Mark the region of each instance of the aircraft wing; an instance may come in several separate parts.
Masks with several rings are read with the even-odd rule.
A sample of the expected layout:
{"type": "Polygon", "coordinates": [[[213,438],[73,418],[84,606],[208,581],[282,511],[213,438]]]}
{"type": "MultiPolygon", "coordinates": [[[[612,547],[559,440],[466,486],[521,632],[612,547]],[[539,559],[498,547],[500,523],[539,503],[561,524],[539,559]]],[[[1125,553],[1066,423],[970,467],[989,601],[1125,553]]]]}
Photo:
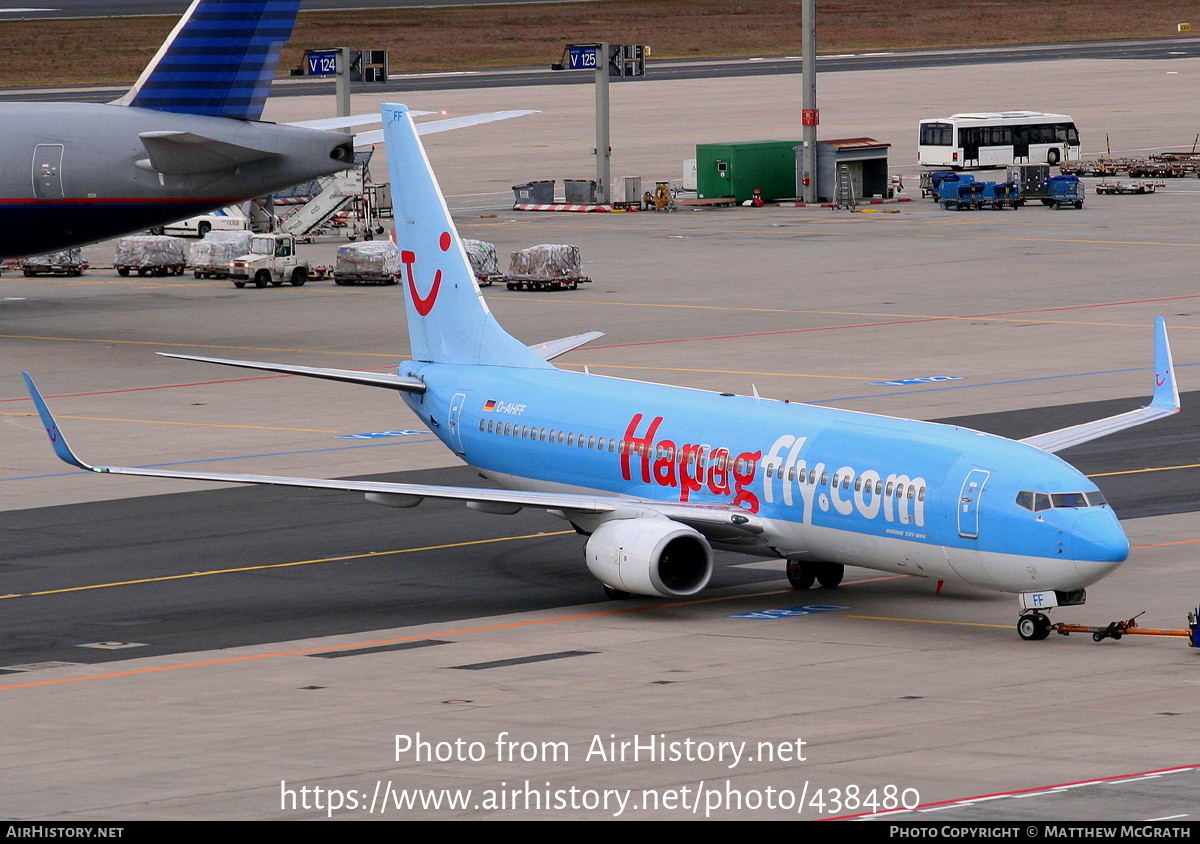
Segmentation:
{"type": "Polygon", "coordinates": [[[572,493],[525,491],[417,484],[283,477],[232,473],[187,472],[161,469],[93,465],[81,460],[68,445],[46,403],[27,372],[22,373],[56,455],[68,464],[90,472],[199,481],[337,490],[364,493],[375,503],[401,507],[414,506],[426,498],[462,501],[479,505],[479,509],[500,513],[514,513],[523,507],[591,514],[613,514],[620,519],[658,515],[688,524],[702,533],[723,539],[761,534],[766,528],[759,517],[728,505],[704,505],[676,503],[629,497],[572,493]]]}
{"type": "Polygon", "coordinates": [[[1154,387],[1151,402],[1144,407],[1114,416],[1029,437],[1020,441],[1049,452],[1055,452],[1132,427],[1177,413],[1180,409],[1180,400],[1165,323],[1163,317],[1156,317],[1154,341],[1154,387]]]}

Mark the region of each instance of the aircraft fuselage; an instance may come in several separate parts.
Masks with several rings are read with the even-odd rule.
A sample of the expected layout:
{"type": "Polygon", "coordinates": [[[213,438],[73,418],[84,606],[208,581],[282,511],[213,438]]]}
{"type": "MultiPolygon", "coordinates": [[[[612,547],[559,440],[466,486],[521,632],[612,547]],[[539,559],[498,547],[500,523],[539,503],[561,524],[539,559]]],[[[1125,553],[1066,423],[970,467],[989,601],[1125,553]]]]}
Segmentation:
{"type": "Polygon", "coordinates": [[[516,489],[603,494],[737,508],[762,520],[765,529],[756,537],[712,541],[713,547],[792,559],[826,561],[973,584],[1002,591],[1078,590],[1106,576],[1128,556],[1129,543],[1112,510],[1100,498],[1095,484],[1058,457],[1028,445],[970,429],[773,400],[721,394],[564,371],[407,362],[399,373],[420,377],[428,387],[424,395],[405,394],[405,400],[451,450],[505,486],[516,489]],[[1066,500],[1077,506],[1048,506],[1066,500]]]}
{"type": "Polygon", "coordinates": [[[0,105],[0,247],[0,257],[17,257],[80,245],[168,223],[350,167],[354,155],[349,137],[344,134],[230,118],[202,116],[111,105],[67,103],[11,103],[0,105]],[[185,136],[195,139],[166,173],[153,166],[143,134],[148,133],[185,136]],[[254,150],[258,157],[238,164],[205,159],[205,148],[254,150]]]}

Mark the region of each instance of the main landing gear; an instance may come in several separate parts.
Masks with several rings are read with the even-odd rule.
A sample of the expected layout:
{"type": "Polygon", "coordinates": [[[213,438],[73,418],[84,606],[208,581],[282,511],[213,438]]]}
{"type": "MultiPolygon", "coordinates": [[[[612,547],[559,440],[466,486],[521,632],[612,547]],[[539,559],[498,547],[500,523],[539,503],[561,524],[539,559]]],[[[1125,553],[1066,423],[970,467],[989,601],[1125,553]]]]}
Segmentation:
{"type": "Polygon", "coordinates": [[[786,571],[788,580],[791,586],[798,590],[806,590],[811,588],[815,583],[819,583],[822,587],[831,588],[838,586],[844,577],[844,565],[835,563],[803,561],[788,559],[786,565],[786,571]]]}

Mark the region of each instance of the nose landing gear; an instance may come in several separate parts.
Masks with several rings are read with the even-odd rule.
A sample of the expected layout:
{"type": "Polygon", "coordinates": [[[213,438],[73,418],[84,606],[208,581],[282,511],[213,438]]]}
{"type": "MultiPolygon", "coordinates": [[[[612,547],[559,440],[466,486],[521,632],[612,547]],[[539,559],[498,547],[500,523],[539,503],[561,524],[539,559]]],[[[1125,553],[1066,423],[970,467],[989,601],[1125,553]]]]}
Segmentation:
{"type": "Polygon", "coordinates": [[[1038,641],[1046,639],[1054,628],[1048,617],[1042,613],[1034,611],[1022,614],[1017,623],[1017,631],[1022,640],[1033,641],[1038,641]]]}

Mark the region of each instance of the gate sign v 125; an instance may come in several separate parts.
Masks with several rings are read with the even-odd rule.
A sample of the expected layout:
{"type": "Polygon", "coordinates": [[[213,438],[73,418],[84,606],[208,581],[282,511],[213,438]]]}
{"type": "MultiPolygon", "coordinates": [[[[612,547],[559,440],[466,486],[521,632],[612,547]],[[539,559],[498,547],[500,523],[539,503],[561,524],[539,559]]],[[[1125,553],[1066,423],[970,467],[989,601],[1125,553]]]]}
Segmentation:
{"type": "Polygon", "coordinates": [[[568,69],[572,70],[595,69],[597,65],[596,60],[597,49],[595,45],[570,45],[567,47],[568,57],[568,69]]]}

